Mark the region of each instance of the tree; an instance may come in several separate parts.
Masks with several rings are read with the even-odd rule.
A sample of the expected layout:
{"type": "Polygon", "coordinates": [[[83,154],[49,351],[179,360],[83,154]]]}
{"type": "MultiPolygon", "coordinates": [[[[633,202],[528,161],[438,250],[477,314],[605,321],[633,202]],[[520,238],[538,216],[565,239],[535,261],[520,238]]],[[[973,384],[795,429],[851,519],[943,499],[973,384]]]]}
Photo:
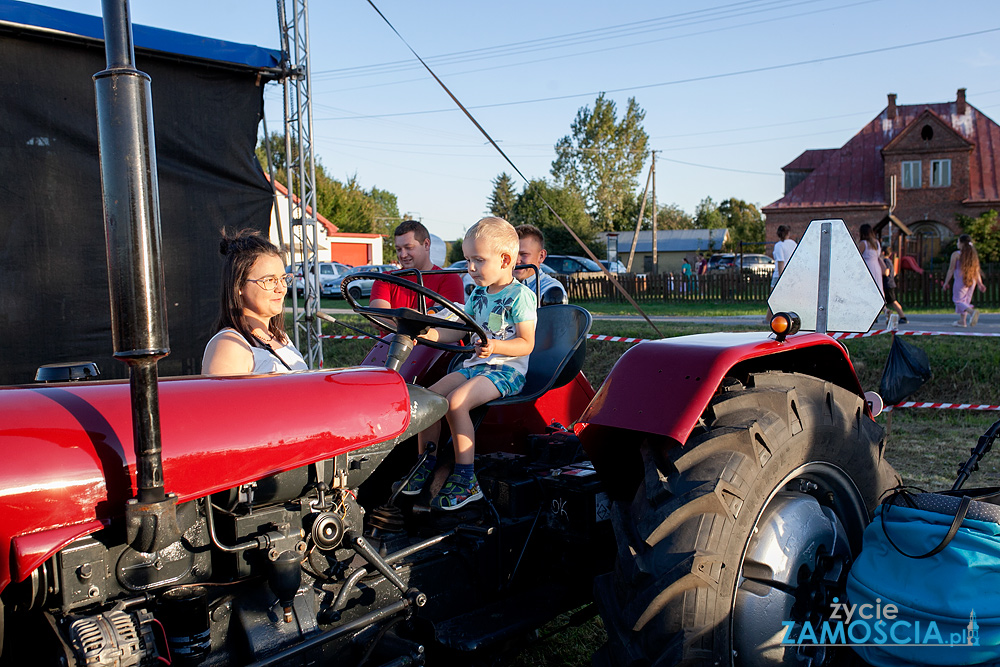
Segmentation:
{"type": "Polygon", "coordinates": [[[463,238],[460,238],[448,244],[448,249],[446,258],[449,265],[455,262],[465,260],[463,248],[463,238]]]}
{"type": "Polygon", "coordinates": [[[956,219],[963,232],[972,237],[974,245],[981,261],[988,262],[994,262],[1000,260],[1000,223],[997,210],[990,210],[975,218],[959,214],[956,219]]]}
{"type": "MultiPolygon", "coordinates": [[[[318,214],[323,216],[343,232],[364,233],[374,233],[383,235],[383,255],[386,261],[393,261],[396,257],[392,232],[401,220],[396,194],[374,187],[367,191],[361,189],[355,173],[343,183],[327,174],[318,157],[314,155],[316,207],[318,214]]],[[[284,135],[273,133],[257,145],[256,155],[265,173],[267,169],[265,140],[270,147],[272,160],[275,170],[275,178],[279,183],[287,184],[285,140],[284,135]]],[[[296,159],[299,147],[293,142],[292,149],[292,160],[296,159]]]]}
{"type": "Polygon", "coordinates": [[[509,220],[510,215],[517,198],[513,185],[513,178],[504,171],[492,181],[494,187],[489,201],[488,212],[494,216],[509,220]]]}
{"type": "Polygon", "coordinates": [[[617,120],[616,105],[602,93],[596,99],[593,110],[588,107],[580,108],[571,126],[571,134],[565,136],[555,144],[556,158],[552,164],[551,173],[561,187],[575,190],[581,194],[592,217],[600,229],[613,231],[616,218],[626,202],[626,197],[637,189],[637,178],[642,169],[647,152],[648,136],[641,125],[646,112],[630,97],[626,111],[621,120],[617,120]]]}
{"type": "Polygon", "coordinates": [[[731,198],[720,203],[717,210],[723,221],[723,226],[729,228],[729,248],[735,251],[754,251],[753,244],[760,244],[760,249],[764,248],[765,234],[765,224],[762,214],[756,206],[736,198],[731,198]],[[745,247],[750,244],[750,248],[745,247]]]}
{"type": "Polygon", "coordinates": [[[559,215],[588,246],[596,252],[598,247],[595,241],[596,230],[587,212],[583,200],[577,191],[570,188],[559,187],[542,179],[531,180],[520,195],[511,212],[510,222],[516,226],[522,224],[533,224],[544,233],[547,252],[554,254],[584,254],[580,247],[544,203],[546,200],[559,215]]]}
{"type": "Polygon", "coordinates": [[[690,229],[695,229],[694,218],[678,206],[672,203],[657,210],[657,228],[660,230],[671,229],[669,230],[690,229]]]}
{"type": "Polygon", "coordinates": [[[705,197],[698,205],[695,212],[694,227],[698,229],[718,229],[726,226],[722,216],[717,206],[711,197],[705,197]]]}

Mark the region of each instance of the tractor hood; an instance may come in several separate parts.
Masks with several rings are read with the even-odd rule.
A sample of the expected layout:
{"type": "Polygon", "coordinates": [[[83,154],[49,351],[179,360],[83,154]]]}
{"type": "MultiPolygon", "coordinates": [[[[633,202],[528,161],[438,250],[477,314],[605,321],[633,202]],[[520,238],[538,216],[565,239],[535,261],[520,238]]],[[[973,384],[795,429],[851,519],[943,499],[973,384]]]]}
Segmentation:
{"type": "MultiPolygon", "coordinates": [[[[163,378],[159,383],[160,417],[165,489],[183,502],[395,437],[407,428],[410,416],[408,390],[400,375],[390,370],[363,368],[267,376],[163,378]]],[[[135,496],[136,483],[130,396],[128,381],[0,387],[0,525],[0,591],[12,580],[20,580],[69,541],[98,530],[123,514],[126,500],[135,496]]]]}

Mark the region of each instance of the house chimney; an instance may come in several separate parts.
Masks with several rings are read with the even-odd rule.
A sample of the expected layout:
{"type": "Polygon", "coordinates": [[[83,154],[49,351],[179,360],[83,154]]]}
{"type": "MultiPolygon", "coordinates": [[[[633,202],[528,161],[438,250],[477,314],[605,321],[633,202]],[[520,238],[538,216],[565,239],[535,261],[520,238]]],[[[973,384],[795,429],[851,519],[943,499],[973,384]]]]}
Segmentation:
{"type": "Polygon", "coordinates": [[[892,120],[896,119],[896,94],[890,93],[888,96],[888,106],[886,111],[887,119],[892,120]]]}
{"type": "Polygon", "coordinates": [[[964,115],[966,112],[966,88],[959,88],[957,92],[956,111],[958,115],[964,115]]]}

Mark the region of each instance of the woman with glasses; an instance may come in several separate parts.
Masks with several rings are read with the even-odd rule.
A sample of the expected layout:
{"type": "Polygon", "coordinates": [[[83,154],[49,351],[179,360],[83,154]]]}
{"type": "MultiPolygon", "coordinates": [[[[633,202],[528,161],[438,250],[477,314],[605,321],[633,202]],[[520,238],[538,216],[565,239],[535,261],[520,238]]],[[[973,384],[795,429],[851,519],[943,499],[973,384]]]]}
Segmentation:
{"type": "Polygon", "coordinates": [[[202,372],[207,375],[225,375],[277,373],[308,369],[304,359],[285,334],[283,328],[284,300],[293,276],[287,273],[277,248],[255,230],[246,229],[229,236],[224,230],[219,252],[226,257],[223,270],[218,331],[207,344],[203,358],[202,372]]]}

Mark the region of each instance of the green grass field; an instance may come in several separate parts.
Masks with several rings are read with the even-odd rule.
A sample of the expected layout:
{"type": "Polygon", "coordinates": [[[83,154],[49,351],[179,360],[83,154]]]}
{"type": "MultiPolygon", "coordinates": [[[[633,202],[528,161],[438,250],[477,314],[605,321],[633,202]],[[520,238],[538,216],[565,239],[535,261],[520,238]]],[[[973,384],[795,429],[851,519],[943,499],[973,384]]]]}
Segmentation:
{"type": "MultiPolygon", "coordinates": [[[[1000,417],[1000,413],[947,410],[910,409],[881,414],[876,420],[887,430],[886,456],[907,483],[932,491],[952,487],[959,464],[964,463],[977,440],[1000,417]]],[[[929,358],[933,377],[910,398],[917,401],[1000,404],[1000,338],[907,337],[903,340],[924,350],[929,358]]],[[[589,666],[591,655],[605,640],[601,619],[593,616],[579,625],[570,626],[571,614],[565,614],[537,632],[535,641],[506,663],[519,667],[589,666]]],[[[877,391],[892,338],[888,335],[844,341],[864,388],[877,391]]],[[[584,373],[596,387],[600,386],[618,359],[632,344],[589,341],[584,373]]],[[[371,341],[331,340],[323,345],[327,367],[357,364],[371,346],[371,341]]],[[[666,337],[725,330],[730,331],[762,330],[764,325],[657,323],[666,337]]],[[[614,336],[650,338],[656,337],[646,322],[596,321],[591,332],[614,336]]],[[[1000,486],[1000,452],[987,457],[966,485],[970,487],[1000,486]]],[[[757,314],[759,310],[741,310],[730,304],[722,304],[719,311],[707,312],[701,303],[696,312],[658,312],[649,314],[694,315],[732,315],[757,314]]],[[[578,611],[575,617],[587,617],[585,612],[578,611]]],[[[353,323],[361,318],[344,317],[353,323]]],[[[612,314],[607,307],[599,311],[612,314]]],[[[324,329],[334,333],[327,324],[324,329]]]]}

